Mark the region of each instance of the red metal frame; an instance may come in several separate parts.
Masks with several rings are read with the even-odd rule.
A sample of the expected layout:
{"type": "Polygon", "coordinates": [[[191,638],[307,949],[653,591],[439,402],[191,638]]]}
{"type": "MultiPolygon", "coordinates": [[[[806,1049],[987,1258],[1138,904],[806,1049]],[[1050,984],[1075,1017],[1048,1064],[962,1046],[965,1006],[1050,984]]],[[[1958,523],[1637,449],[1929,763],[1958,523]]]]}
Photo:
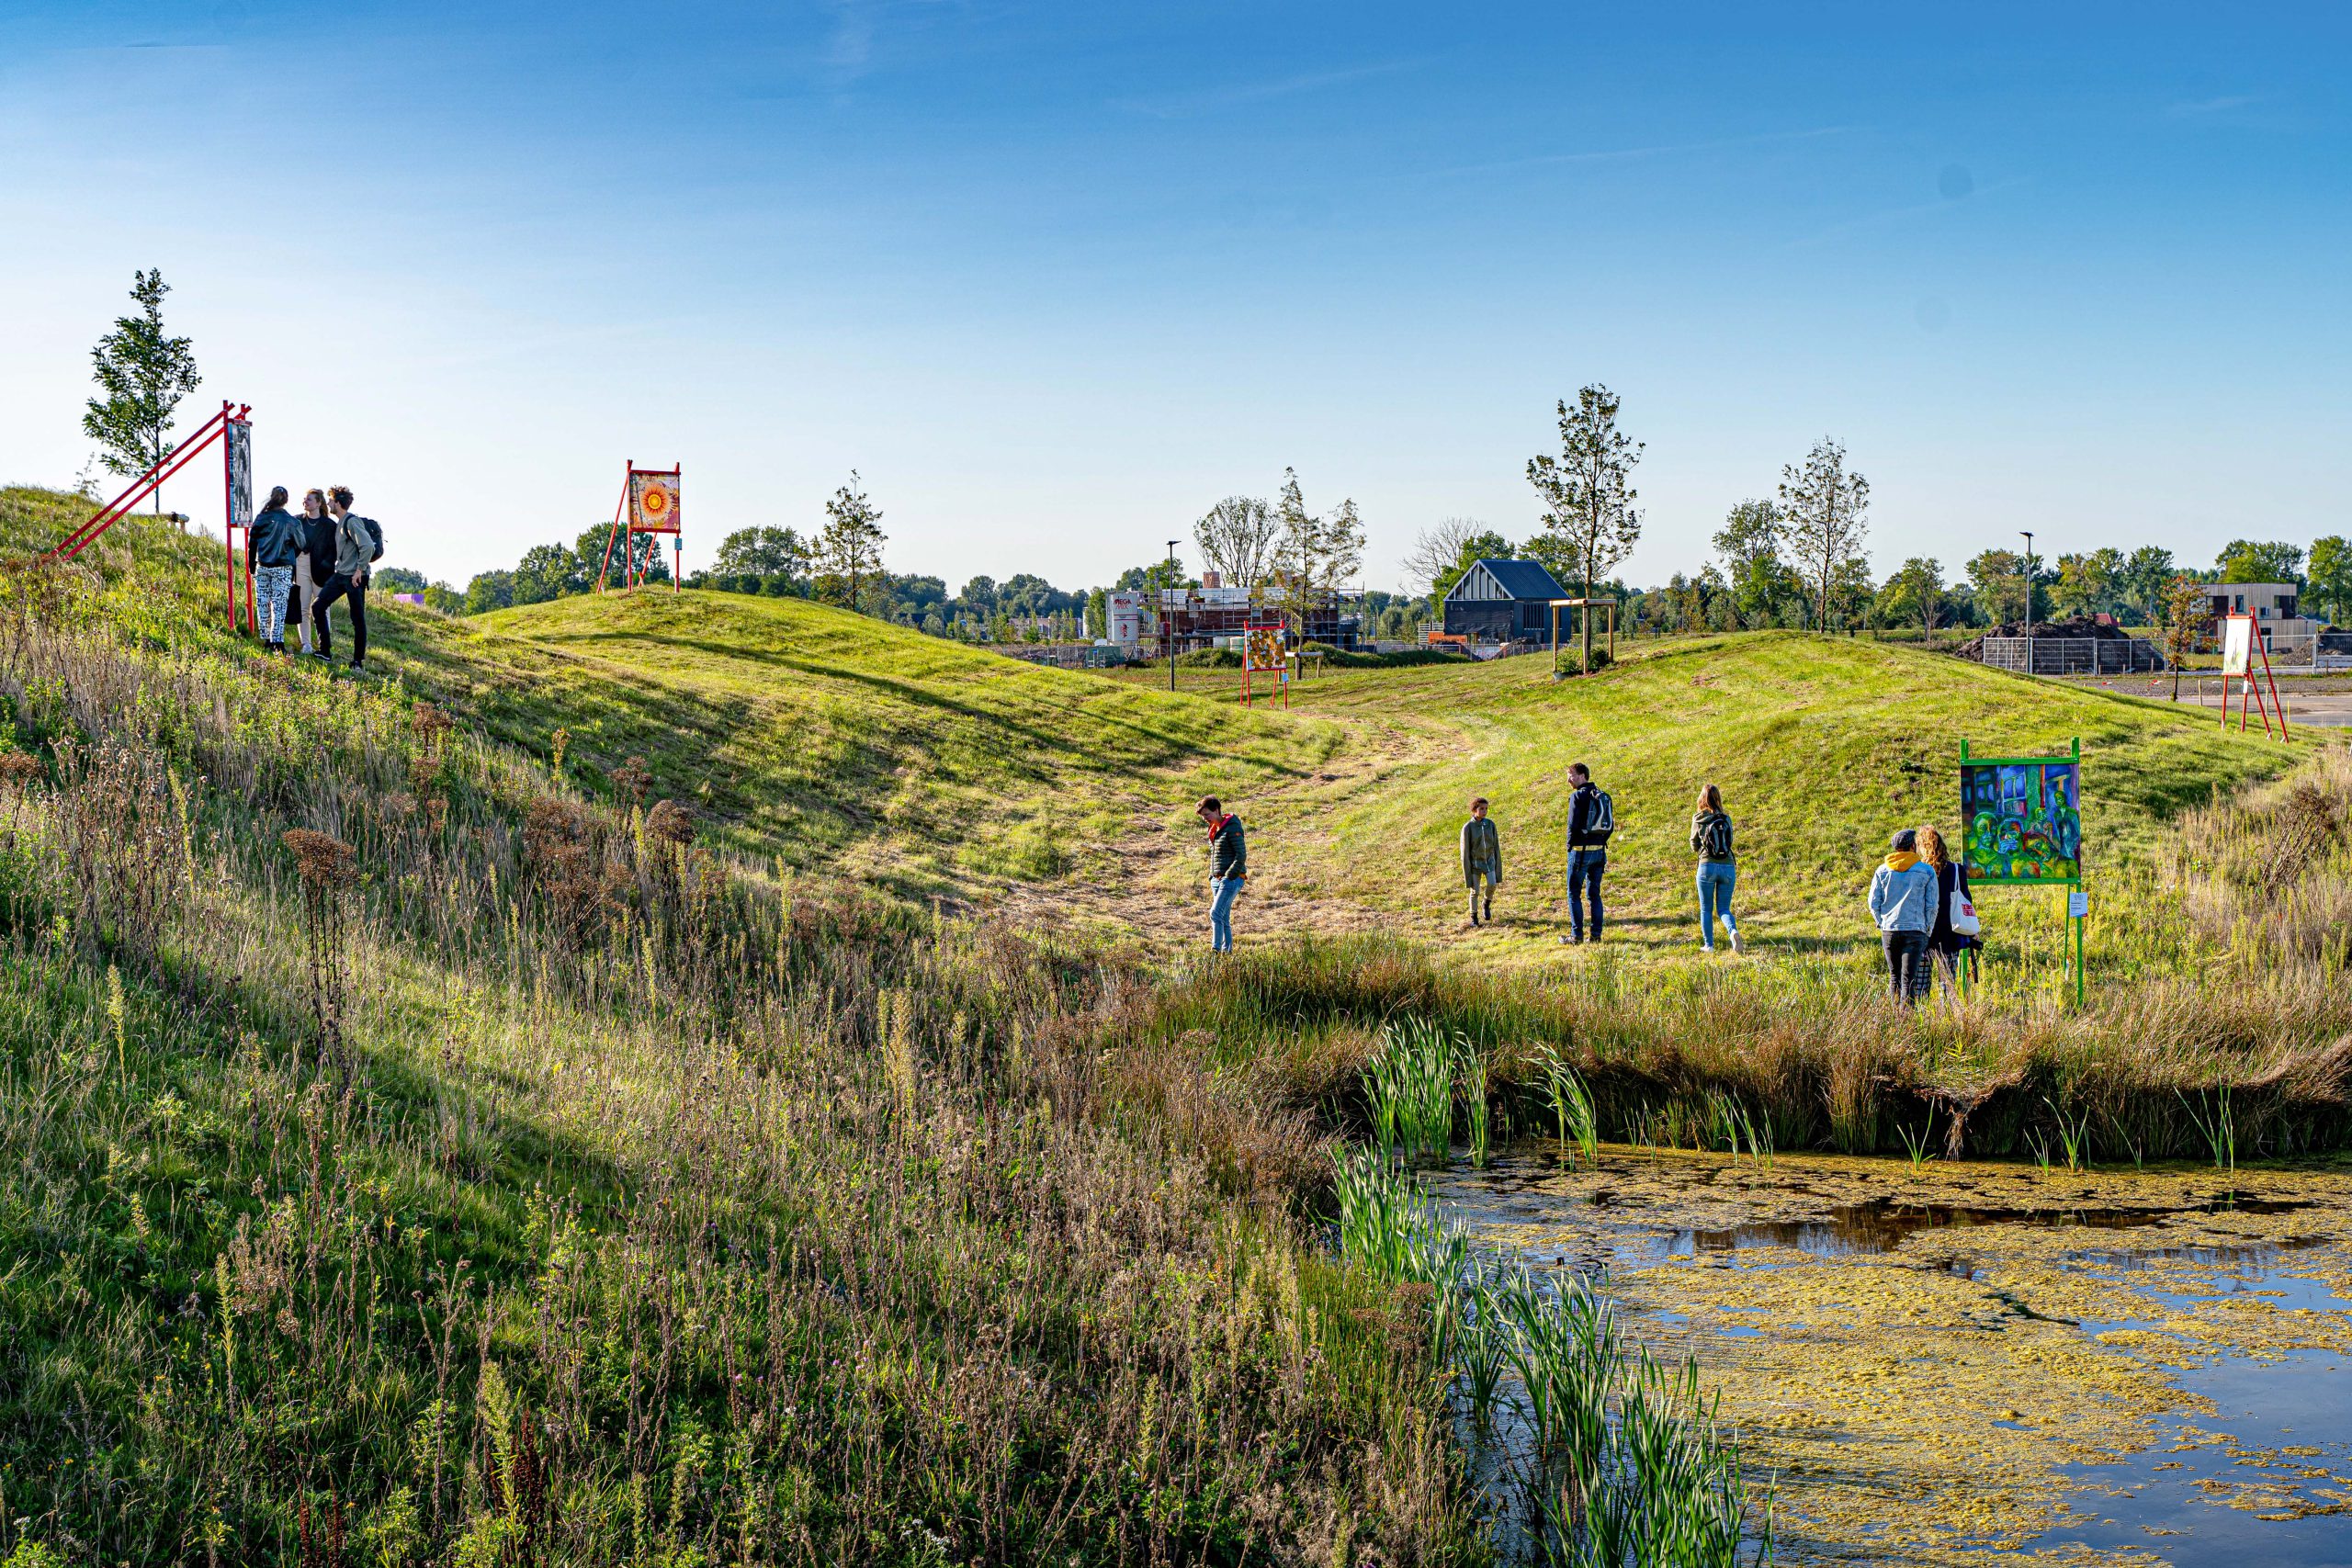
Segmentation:
{"type": "MultiPolygon", "coordinates": [[[[2235,678],[2239,681],[2239,731],[2246,731],[2249,703],[2263,718],[2266,736],[2272,735],[2271,721],[2274,712],[2278,720],[2277,739],[2287,739],[2287,716],[2278,695],[2267,649],[2267,634],[2258,618],[2251,615],[2233,614],[2222,617],[2225,626],[2229,621],[2245,620],[2249,626],[2249,646],[2247,669],[2235,678]],[[2255,667],[2258,659],[2260,667],[2260,685],[2256,681],[2255,667]]],[[[2232,675],[2224,669],[2222,721],[2226,730],[2229,716],[2232,675]]]]}
{"type": "Polygon", "coordinates": [[[249,551],[246,565],[242,623],[237,591],[238,567],[234,538],[232,453],[226,438],[232,423],[250,423],[250,406],[223,401],[219,412],[131,482],[128,488],[43,555],[42,559],[72,559],[215,443],[221,443],[223,462],[224,534],[228,615],[232,628],[246,629],[257,626],[249,551]]]}
{"type": "Polygon", "coordinates": [[[666,525],[645,523],[636,503],[635,477],[639,474],[659,475],[679,479],[682,491],[682,465],[667,469],[639,469],[631,459],[625,464],[624,484],[600,568],[598,592],[604,592],[607,587],[612,549],[626,531],[628,540],[624,557],[625,586],[635,588],[639,581],[634,549],[634,537],[639,532],[657,536],[666,534],[673,537],[673,593],[680,592],[683,571],[682,527],[674,521],[666,525]]]}

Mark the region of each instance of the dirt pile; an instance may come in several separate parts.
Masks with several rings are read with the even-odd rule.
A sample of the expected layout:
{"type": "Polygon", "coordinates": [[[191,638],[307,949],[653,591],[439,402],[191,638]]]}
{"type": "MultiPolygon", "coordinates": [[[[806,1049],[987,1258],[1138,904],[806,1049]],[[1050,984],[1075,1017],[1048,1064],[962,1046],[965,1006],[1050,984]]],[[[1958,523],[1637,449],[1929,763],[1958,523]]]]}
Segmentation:
{"type": "Polygon", "coordinates": [[[1988,627],[1973,638],[1951,649],[1959,657],[1979,661],[1983,660],[1984,640],[1989,637],[2004,638],[2025,637],[2131,641],[2130,634],[2114,623],[2085,617],[2025,624],[2005,624],[1988,627]]]}

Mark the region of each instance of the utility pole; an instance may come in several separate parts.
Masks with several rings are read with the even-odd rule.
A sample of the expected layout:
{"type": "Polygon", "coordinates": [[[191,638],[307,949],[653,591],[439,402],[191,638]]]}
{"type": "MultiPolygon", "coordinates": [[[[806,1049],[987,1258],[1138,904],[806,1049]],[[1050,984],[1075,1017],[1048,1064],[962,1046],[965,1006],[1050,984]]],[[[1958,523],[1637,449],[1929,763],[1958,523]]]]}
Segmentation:
{"type": "Polygon", "coordinates": [[[2025,598],[2023,619],[2029,632],[2033,621],[2032,614],[2036,561],[2033,552],[2033,531],[2020,530],[2026,547],[2022,574],[2025,598]]]}
{"type": "Polygon", "coordinates": [[[1175,550],[1178,541],[1170,539],[1168,543],[1168,580],[1161,591],[1160,615],[1162,634],[1168,660],[1169,689],[1172,694],[1177,689],[1173,626],[1168,595],[1176,578],[1175,550]]]}

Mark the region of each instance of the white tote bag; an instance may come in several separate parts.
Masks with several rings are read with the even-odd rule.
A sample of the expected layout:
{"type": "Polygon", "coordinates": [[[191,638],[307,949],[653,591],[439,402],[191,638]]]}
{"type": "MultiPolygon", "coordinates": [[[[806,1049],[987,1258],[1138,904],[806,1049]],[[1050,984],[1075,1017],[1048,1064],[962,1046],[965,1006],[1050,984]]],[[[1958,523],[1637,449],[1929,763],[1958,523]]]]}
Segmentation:
{"type": "Polygon", "coordinates": [[[1949,897],[1949,922],[1951,929],[1957,935],[1972,937],[1981,934],[1981,920],[1966,890],[1956,886],[1949,897]]]}

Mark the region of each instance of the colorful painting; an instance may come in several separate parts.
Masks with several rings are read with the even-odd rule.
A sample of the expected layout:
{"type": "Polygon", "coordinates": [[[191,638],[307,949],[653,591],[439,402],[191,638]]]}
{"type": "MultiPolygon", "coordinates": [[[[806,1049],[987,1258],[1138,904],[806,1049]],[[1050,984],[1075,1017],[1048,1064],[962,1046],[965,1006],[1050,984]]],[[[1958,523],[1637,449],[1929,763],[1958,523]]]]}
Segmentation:
{"type": "Polygon", "coordinates": [[[679,474],[631,470],[629,479],[636,517],[635,529],[640,532],[678,532],[681,518],[679,474]]]}
{"type": "Polygon", "coordinates": [[[1962,817],[1966,826],[1965,856],[1972,884],[2074,884],[2081,879],[2080,763],[2071,758],[1965,761],[1962,765],[1962,817]]]}
{"type": "Polygon", "coordinates": [[[1249,672],[1282,674],[1287,668],[1284,651],[1284,628],[1280,625],[1248,626],[1245,631],[1245,655],[1249,672]]]}

